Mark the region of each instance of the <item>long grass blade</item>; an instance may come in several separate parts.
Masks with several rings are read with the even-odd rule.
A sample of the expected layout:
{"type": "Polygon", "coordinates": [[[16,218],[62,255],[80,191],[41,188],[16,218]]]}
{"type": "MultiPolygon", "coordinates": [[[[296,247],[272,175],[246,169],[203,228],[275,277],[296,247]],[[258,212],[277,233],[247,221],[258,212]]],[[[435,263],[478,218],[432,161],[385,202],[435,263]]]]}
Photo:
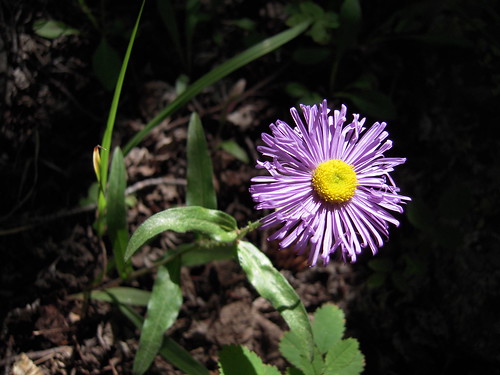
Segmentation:
{"type": "Polygon", "coordinates": [[[217,67],[197,80],[172,102],[168,105],[140,131],[128,142],[124,148],[124,154],[128,154],[130,150],[139,144],[151,131],[155,127],[163,121],[167,117],[171,115],[188,102],[205,88],[213,84],[236,70],[261,57],[273,51],[288,42],[292,40],[306,30],[310,24],[310,21],[305,21],[272,37],[266,39],[251,47],[217,67]]]}
{"type": "MultiPolygon", "coordinates": [[[[105,131],[101,143],[102,148],[100,169],[101,185],[105,190],[108,176],[108,165],[111,142],[113,131],[119,100],[121,93],[126,72],[139,25],[145,2],[145,0],[143,0],[135,25],[133,29],[116,84],[114,93],[109,113],[105,131]]],[[[106,202],[104,191],[100,191],[98,202],[98,209],[100,221],[98,221],[98,232],[102,235],[104,231],[104,224],[103,219],[106,202]]]]}

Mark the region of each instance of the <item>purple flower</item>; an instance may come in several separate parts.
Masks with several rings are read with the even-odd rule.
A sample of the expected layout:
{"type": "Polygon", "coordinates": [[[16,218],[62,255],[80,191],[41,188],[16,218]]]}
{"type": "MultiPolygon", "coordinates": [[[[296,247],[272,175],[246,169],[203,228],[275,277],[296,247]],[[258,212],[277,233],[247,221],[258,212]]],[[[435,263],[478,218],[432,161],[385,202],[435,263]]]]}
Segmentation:
{"type": "Polygon", "coordinates": [[[320,257],[324,265],[328,263],[332,254],[340,250],[344,260],[354,262],[364,247],[369,247],[374,255],[383,244],[383,238],[388,238],[388,222],[398,226],[399,222],[388,211],[404,212],[401,205],[411,198],[399,195],[399,189],[389,174],[396,166],[405,162],[405,158],[384,157],[384,152],[392,148],[392,142],[387,139],[386,123],[375,123],[368,129],[364,127],[365,118],[359,120],[359,115],[354,113],[352,122],[346,123],[346,108],[343,104],[340,111],[335,109],[332,116],[325,100],[318,106],[302,106],[303,120],[294,107],[290,111],[296,125],[294,129],[280,119],[270,126],[273,135],[262,133],[262,139],[266,146],[259,146],[258,150],[272,161],[257,161],[257,168],[265,168],[270,175],[253,177],[250,191],[258,209],[271,209],[275,211],[261,220],[262,228],[278,228],[268,239],[278,241],[281,249],[292,246],[300,254],[309,250],[308,259],[309,265],[314,266],[320,257]]]}

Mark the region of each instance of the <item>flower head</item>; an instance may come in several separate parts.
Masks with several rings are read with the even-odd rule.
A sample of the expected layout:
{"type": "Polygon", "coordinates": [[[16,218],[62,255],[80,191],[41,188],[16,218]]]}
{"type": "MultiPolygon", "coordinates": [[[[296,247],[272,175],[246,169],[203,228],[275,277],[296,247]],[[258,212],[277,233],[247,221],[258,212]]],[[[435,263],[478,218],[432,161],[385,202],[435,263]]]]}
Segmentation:
{"type": "Polygon", "coordinates": [[[346,124],[347,108],[343,105],[331,115],[325,99],[321,104],[312,106],[301,105],[303,120],[294,107],[290,111],[296,125],[294,129],[280,119],[270,126],[272,135],[262,133],[262,139],[265,145],[257,147],[264,157],[270,157],[272,161],[257,161],[257,168],[265,168],[270,175],[253,177],[250,191],[258,209],[271,209],[276,210],[262,219],[262,228],[278,228],[268,240],[278,240],[280,248],[294,247],[300,254],[309,249],[308,262],[313,267],[321,257],[323,264],[327,264],[332,254],[339,250],[344,260],[354,262],[364,247],[369,247],[374,255],[388,236],[388,222],[398,226],[399,222],[388,211],[404,212],[401,205],[411,198],[399,195],[399,190],[390,175],[396,166],[405,162],[405,158],[384,157],[384,152],[392,148],[392,142],[387,139],[386,123],[375,123],[368,129],[364,127],[365,118],[360,120],[358,114],[354,114],[352,122],[346,124]]]}

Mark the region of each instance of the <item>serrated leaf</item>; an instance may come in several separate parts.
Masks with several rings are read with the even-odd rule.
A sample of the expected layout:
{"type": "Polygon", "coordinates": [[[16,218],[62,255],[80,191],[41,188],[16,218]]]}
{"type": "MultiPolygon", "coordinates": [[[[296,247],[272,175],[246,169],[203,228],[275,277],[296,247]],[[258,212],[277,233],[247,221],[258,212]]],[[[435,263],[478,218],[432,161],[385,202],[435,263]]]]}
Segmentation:
{"type": "Polygon", "coordinates": [[[216,196],[213,184],[213,171],[211,159],[200,118],[196,113],[192,113],[188,128],[187,151],[187,183],[186,204],[189,206],[199,206],[212,209],[216,209],[217,205],[216,196]]]}
{"type": "Polygon", "coordinates": [[[323,16],[324,12],[324,11],[320,6],[315,3],[310,1],[305,1],[307,2],[302,2],[299,4],[299,8],[301,12],[302,13],[308,15],[313,18],[319,18],[323,16]]]}
{"type": "Polygon", "coordinates": [[[128,273],[132,269],[124,261],[124,256],[129,236],[127,227],[125,198],[126,178],[126,173],[123,155],[119,147],[117,147],[114,152],[110,171],[109,184],[107,195],[107,213],[106,217],[109,235],[111,240],[115,262],[119,274],[122,278],[126,278],[128,273]]]}
{"type": "Polygon", "coordinates": [[[308,358],[313,359],[313,349],[312,330],[306,310],[299,297],[283,275],[275,268],[267,257],[257,248],[251,243],[244,241],[240,241],[237,248],[237,252],[239,263],[246,274],[250,282],[260,295],[269,300],[275,309],[279,312],[290,328],[299,339],[308,358]]]}
{"type": "Polygon", "coordinates": [[[38,19],[33,24],[33,31],[38,35],[45,38],[50,39],[54,39],[64,35],[75,35],[80,33],[77,29],[71,27],[60,21],[51,20],[43,19],[38,19]]]}
{"type": "Polygon", "coordinates": [[[165,331],[174,323],[178,315],[182,302],[182,292],[180,286],[180,259],[177,257],[165,266],[159,266],[157,275],[148,304],[146,318],[143,324],[139,345],[134,361],[133,368],[133,373],[141,375],[148,369],[161,347],[165,331]]]}
{"type": "Polygon", "coordinates": [[[145,243],[164,231],[171,230],[180,233],[193,232],[203,234],[216,241],[225,242],[233,242],[236,238],[236,233],[234,232],[237,227],[235,219],[229,215],[223,212],[194,206],[167,209],[154,215],[149,218],[139,226],[130,239],[125,255],[126,261],[145,243]]]}
{"type": "Polygon", "coordinates": [[[265,375],[280,375],[279,370],[273,366],[264,364],[259,356],[244,346],[228,345],[230,346],[224,346],[219,353],[219,363],[220,375],[248,375],[252,374],[265,375]]]}
{"type": "Polygon", "coordinates": [[[220,260],[230,259],[235,257],[236,251],[236,246],[232,244],[228,246],[216,245],[205,247],[200,246],[193,250],[187,252],[182,255],[182,266],[194,266],[208,263],[213,261],[220,260]]]}
{"type": "Polygon", "coordinates": [[[299,369],[306,375],[320,373],[322,367],[323,367],[321,355],[314,347],[307,348],[306,345],[301,338],[296,335],[293,331],[287,331],[282,337],[279,344],[279,349],[282,355],[294,366],[299,369]],[[311,360],[310,352],[313,351],[313,360],[311,360]]]}
{"type": "Polygon", "coordinates": [[[244,163],[249,163],[249,158],[245,150],[237,143],[233,140],[225,140],[227,141],[223,141],[220,145],[221,148],[232,155],[237,159],[244,163]]]}
{"type": "Polygon", "coordinates": [[[118,53],[108,42],[107,40],[103,38],[95,51],[92,60],[92,64],[94,73],[102,85],[109,91],[113,90],[117,81],[122,63],[118,53]]]}
{"type": "Polygon", "coordinates": [[[316,310],[313,321],[312,326],[314,341],[316,345],[322,354],[327,353],[330,348],[336,343],[342,339],[345,331],[345,316],[342,310],[333,304],[326,304],[316,310]]]}
{"type": "Polygon", "coordinates": [[[360,350],[358,341],[352,338],[349,338],[336,343],[333,347],[332,346],[326,355],[325,360],[325,369],[323,374],[328,375],[358,375],[363,371],[364,365],[364,357],[360,350]]]}

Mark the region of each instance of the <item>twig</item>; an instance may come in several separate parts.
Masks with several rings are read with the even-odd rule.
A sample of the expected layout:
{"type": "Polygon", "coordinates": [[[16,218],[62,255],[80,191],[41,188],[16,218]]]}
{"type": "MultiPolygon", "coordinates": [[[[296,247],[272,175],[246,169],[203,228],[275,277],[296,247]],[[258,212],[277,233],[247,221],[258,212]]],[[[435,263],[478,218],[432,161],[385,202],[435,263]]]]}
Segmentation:
{"type": "MultiPolygon", "coordinates": [[[[66,345],[61,346],[53,348],[25,353],[31,360],[42,358],[47,356],[51,356],[55,354],[62,353],[66,353],[69,357],[73,350],[72,346],[66,345]]],[[[0,359],[0,366],[4,366],[17,360],[21,357],[21,354],[14,356],[3,359],[0,359]]]]}
{"type": "MultiPolygon", "coordinates": [[[[77,207],[68,210],[64,210],[51,215],[43,216],[35,218],[29,223],[12,228],[4,229],[0,229],[0,236],[15,234],[28,230],[36,226],[49,223],[57,220],[80,214],[91,212],[97,208],[97,204],[90,204],[85,206],[77,207]]],[[[186,180],[184,179],[167,177],[160,177],[158,178],[152,178],[136,182],[136,183],[128,187],[125,191],[126,196],[131,195],[148,187],[164,184],[186,186],[186,180]]]]}

